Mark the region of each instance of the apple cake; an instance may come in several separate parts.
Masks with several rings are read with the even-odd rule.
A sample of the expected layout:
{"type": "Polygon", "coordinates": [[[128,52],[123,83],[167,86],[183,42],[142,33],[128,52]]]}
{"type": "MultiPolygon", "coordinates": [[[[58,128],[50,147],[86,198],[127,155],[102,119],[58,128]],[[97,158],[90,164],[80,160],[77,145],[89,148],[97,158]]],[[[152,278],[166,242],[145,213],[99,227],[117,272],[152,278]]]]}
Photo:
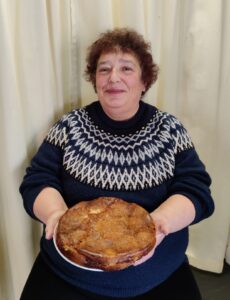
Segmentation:
{"type": "Polygon", "coordinates": [[[152,219],[149,213],[142,207],[134,203],[129,203],[121,199],[112,197],[101,197],[94,200],[83,201],[68,209],[64,215],[60,218],[56,233],[56,244],[63,255],[73,262],[83,267],[100,269],[106,271],[111,271],[120,270],[126,268],[150,252],[155,244],[155,227],[152,219]]]}

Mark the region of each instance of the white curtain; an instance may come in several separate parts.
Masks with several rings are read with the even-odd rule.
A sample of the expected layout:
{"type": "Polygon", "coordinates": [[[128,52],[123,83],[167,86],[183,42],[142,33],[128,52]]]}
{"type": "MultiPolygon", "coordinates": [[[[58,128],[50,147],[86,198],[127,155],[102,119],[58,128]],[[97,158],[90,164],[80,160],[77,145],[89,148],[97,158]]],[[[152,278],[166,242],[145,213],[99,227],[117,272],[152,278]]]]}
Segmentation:
{"type": "Polygon", "coordinates": [[[100,32],[114,27],[125,26],[135,28],[145,36],[152,44],[153,55],[160,68],[159,80],[146,96],[145,100],[179,117],[189,132],[201,157],[213,179],[212,190],[217,210],[211,218],[191,227],[190,232],[190,242],[187,254],[192,265],[205,270],[220,273],[225,259],[230,264],[229,238],[230,216],[229,186],[230,170],[230,141],[229,137],[230,123],[229,113],[230,109],[230,40],[230,4],[228,0],[89,0],[19,0],[0,0],[0,44],[1,48],[0,67],[0,163],[1,167],[0,182],[0,207],[1,211],[0,226],[0,299],[9,300],[18,299],[35,257],[38,251],[40,226],[29,218],[24,211],[18,188],[27,165],[46,133],[49,127],[59,116],[75,107],[89,103],[96,98],[92,87],[83,78],[86,48],[100,32]]]}
{"type": "Polygon", "coordinates": [[[45,134],[49,125],[66,109],[70,109],[71,103],[71,30],[70,5],[68,1],[6,0],[0,0],[0,7],[0,95],[0,134],[1,138],[0,155],[1,172],[0,177],[0,207],[1,211],[0,226],[0,282],[1,286],[0,295],[1,300],[14,300],[19,299],[19,295],[27,277],[35,256],[38,250],[39,238],[39,226],[30,220],[24,211],[18,189],[22,177],[29,160],[37,148],[45,134]]]}

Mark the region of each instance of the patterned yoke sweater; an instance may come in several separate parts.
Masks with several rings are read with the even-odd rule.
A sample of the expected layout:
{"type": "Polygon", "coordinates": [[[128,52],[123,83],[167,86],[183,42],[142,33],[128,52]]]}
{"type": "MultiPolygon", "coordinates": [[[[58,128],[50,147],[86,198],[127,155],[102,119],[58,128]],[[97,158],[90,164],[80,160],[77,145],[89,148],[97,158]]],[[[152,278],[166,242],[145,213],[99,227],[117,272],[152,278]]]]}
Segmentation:
{"type": "MultiPolygon", "coordinates": [[[[61,193],[69,208],[81,200],[89,200],[102,196],[110,196],[119,197],[129,202],[135,202],[151,212],[170,196],[178,193],[187,196],[193,203],[196,211],[195,224],[213,213],[214,207],[209,188],[211,180],[197,154],[190,138],[182,124],[173,116],[141,101],[138,112],[130,119],[126,121],[114,121],[105,114],[99,102],[97,101],[83,108],[75,110],[67,114],[53,126],[27,169],[26,174],[20,188],[26,210],[31,217],[36,219],[32,209],[36,197],[43,188],[48,186],[53,187],[61,193]]],[[[71,284],[98,294],[116,297],[129,297],[144,293],[162,282],[186,260],[185,252],[188,244],[188,228],[184,228],[178,232],[168,235],[157,248],[153,257],[141,265],[114,272],[97,272],[85,270],[72,265],[65,261],[56,251],[52,240],[46,240],[43,233],[41,240],[41,253],[49,266],[59,276],[71,284]]]]}

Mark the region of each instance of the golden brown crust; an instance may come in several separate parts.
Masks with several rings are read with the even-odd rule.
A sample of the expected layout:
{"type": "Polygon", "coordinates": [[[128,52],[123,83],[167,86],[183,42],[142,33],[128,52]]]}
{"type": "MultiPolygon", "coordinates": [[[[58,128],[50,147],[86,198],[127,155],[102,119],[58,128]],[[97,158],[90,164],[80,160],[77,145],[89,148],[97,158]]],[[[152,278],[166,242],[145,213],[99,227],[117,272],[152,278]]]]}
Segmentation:
{"type": "Polygon", "coordinates": [[[56,237],[56,242],[59,249],[67,258],[76,263],[85,267],[101,269],[107,271],[118,270],[126,268],[145,255],[155,246],[155,227],[151,217],[147,211],[138,205],[133,203],[129,203],[117,198],[109,197],[101,197],[97,199],[89,201],[83,201],[77,204],[66,212],[61,218],[58,225],[56,237]]]}

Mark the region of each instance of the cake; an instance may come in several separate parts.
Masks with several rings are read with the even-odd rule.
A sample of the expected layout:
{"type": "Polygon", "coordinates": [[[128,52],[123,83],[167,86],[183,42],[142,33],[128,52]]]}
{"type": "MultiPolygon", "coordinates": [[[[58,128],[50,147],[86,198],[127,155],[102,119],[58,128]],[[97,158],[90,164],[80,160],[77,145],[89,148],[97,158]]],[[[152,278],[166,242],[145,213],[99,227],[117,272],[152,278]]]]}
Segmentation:
{"type": "Polygon", "coordinates": [[[60,218],[56,232],[56,243],[58,248],[64,256],[73,262],[83,267],[100,269],[106,271],[111,271],[120,270],[128,267],[151,251],[155,244],[155,227],[152,219],[149,213],[142,207],[134,203],[130,203],[118,198],[110,197],[101,197],[93,200],[85,201],[80,202],[66,211],[66,213],[60,218]]]}

